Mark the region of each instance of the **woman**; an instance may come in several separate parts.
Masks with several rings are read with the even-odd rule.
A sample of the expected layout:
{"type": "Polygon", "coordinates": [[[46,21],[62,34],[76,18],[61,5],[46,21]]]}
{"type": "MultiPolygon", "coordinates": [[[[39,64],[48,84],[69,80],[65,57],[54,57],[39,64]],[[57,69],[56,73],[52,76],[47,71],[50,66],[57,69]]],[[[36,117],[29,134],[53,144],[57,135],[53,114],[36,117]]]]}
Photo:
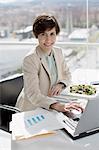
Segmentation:
{"type": "Polygon", "coordinates": [[[59,34],[60,30],[58,23],[54,16],[42,15],[37,17],[33,24],[33,32],[35,36],[38,40],[38,44],[24,59],[23,65],[24,81],[24,87],[18,98],[18,100],[16,105],[21,111],[32,110],[38,107],[40,107],[48,109],[54,109],[58,111],[64,112],[68,112],[73,108],[78,110],[82,108],[76,103],[61,104],[61,103],[57,101],[54,97],[55,95],[59,95],[63,89],[69,85],[71,81],[71,75],[63,57],[61,48],[54,47],[57,35],[59,34]]]}

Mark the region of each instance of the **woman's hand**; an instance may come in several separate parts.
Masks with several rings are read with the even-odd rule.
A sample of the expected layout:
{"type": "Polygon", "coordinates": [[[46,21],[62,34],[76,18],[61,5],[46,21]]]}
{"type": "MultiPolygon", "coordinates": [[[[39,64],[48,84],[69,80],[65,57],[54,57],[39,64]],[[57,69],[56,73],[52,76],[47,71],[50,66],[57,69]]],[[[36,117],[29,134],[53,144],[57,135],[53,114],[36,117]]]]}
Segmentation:
{"type": "Polygon", "coordinates": [[[57,103],[51,104],[50,108],[54,109],[60,112],[63,112],[70,113],[72,109],[75,109],[79,111],[83,112],[83,108],[80,106],[81,105],[75,102],[64,104],[62,104],[58,102],[57,103]]]}
{"type": "Polygon", "coordinates": [[[55,85],[49,90],[48,95],[50,97],[57,95],[60,95],[61,91],[62,92],[64,84],[61,84],[59,83],[55,85]]]}

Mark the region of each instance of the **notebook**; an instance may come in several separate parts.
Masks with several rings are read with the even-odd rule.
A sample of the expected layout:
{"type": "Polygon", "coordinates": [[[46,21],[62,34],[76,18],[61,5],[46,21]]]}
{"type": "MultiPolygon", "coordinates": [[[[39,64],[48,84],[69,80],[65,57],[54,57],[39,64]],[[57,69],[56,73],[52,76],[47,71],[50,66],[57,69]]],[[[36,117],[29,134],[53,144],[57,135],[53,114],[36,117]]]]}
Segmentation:
{"type": "Polygon", "coordinates": [[[83,112],[83,114],[82,112],[80,116],[79,114],[79,118],[70,118],[65,115],[62,112],[60,116],[60,121],[62,122],[64,130],[65,131],[74,139],[75,139],[89,135],[94,133],[99,132],[99,100],[98,98],[93,100],[88,100],[86,104],[86,106],[83,112]]]}

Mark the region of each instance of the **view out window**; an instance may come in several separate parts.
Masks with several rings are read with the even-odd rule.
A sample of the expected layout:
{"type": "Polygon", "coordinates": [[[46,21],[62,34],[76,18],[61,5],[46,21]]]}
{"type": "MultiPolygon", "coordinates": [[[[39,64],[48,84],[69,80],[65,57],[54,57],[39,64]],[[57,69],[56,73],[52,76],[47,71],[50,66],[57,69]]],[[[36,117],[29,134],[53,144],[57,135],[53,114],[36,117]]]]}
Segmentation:
{"type": "Polygon", "coordinates": [[[35,18],[36,17],[41,14],[46,13],[54,15],[58,20],[61,28],[61,32],[57,38],[56,46],[58,46],[62,47],[65,58],[71,70],[75,70],[77,68],[99,68],[99,12],[99,0],[53,0],[24,0],[24,2],[23,2],[19,0],[0,0],[0,79],[2,79],[14,74],[18,73],[22,73],[22,64],[24,56],[37,44],[37,40],[34,37],[32,33],[32,24],[35,18]]]}

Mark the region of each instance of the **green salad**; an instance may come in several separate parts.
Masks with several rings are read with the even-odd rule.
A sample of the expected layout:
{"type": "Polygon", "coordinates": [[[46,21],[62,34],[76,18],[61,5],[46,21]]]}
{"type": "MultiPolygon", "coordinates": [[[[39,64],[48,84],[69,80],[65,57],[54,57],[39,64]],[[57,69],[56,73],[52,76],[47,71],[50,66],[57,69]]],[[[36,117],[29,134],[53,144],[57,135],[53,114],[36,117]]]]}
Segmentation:
{"type": "Polygon", "coordinates": [[[88,95],[92,95],[96,93],[96,88],[90,85],[80,84],[78,85],[74,85],[70,86],[70,92],[73,93],[84,94],[88,95]]]}

